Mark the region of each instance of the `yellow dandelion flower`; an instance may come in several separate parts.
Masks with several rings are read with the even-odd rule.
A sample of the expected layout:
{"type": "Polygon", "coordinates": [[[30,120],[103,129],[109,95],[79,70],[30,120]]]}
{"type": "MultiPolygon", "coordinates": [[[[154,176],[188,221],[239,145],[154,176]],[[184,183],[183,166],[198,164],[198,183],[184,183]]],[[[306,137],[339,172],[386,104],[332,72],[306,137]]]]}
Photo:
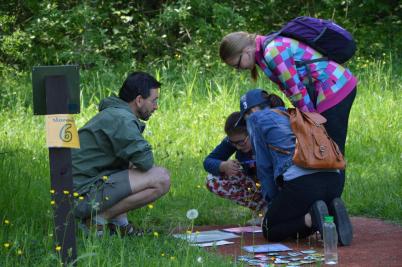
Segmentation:
{"type": "Polygon", "coordinates": [[[54,188],[53,190],[52,188],[50,191],[51,194],[54,194],[55,192],[54,188]]]}
{"type": "Polygon", "coordinates": [[[157,232],[153,232],[153,235],[156,237],[160,236],[159,235],[159,233],[157,232]]]}
{"type": "Polygon", "coordinates": [[[61,250],[61,246],[56,246],[55,249],[56,251],[60,251],[61,250]]]}
{"type": "Polygon", "coordinates": [[[104,176],[101,178],[105,181],[109,180],[108,179],[108,176],[104,176]]]}
{"type": "Polygon", "coordinates": [[[191,234],[192,232],[189,230],[186,231],[187,234],[191,234]]]}
{"type": "Polygon", "coordinates": [[[22,255],[23,253],[21,249],[18,249],[17,252],[18,255],[22,255]]]}
{"type": "Polygon", "coordinates": [[[171,255],[170,260],[175,260],[175,258],[176,257],[172,256],[171,255]]]}
{"type": "Polygon", "coordinates": [[[257,188],[261,187],[260,183],[257,183],[255,184],[257,188]]]}
{"type": "Polygon", "coordinates": [[[74,197],[78,197],[80,195],[76,192],[74,192],[73,195],[74,197]]]}
{"type": "Polygon", "coordinates": [[[201,187],[201,185],[197,185],[197,188],[200,189],[201,187]]]}
{"type": "Polygon", "coordinates": [[[53,200],[51,201],[50,202],[51,205],[55,205],[55,201],[53,200]]]}
{"type": "Polygon", "coordinates": [[[9,248],[10,247],[10,243],[5,243],[3,244],[5,248],[9,248]]]}
{"type": "Polygon", "coordinates": [[[63,192],[66,196],[67,195],[70,193],[68,190],[64,190],[63,192]]]}
{"type": "Polygon", "coordinates": [[[201,233],[198,231],[196,231],[195,234],[198,235],[201,233]]]}
{"type": "Polygon", "coordinates": [[[149,204],[147,205],[149,209],[153,209],[155,207],[151,204],[149,204]]]}
{"type": "Polygon", "coordinates": [[[8,224],[6,225],[10,224],[10,221],[6,219],[4,220],[4,224],[8,224]]]}
{"type": "Polygon", "coordinates": [[[83,196],[79,196],[79,200],[84,200],[84,197],[83,196]]]}
{"type": "Polygon", "coordinates": [[[161,256],[164,257],[165,255],[165,253],[161,253],[161,256]]]}

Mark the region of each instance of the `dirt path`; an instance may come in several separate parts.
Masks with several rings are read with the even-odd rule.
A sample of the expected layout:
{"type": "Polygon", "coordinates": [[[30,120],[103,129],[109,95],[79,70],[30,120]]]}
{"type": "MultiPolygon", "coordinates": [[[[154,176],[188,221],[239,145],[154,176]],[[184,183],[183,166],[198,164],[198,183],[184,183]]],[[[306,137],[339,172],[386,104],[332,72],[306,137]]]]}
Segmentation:
{"type": "MultiPolygon", "coordinates": [[[[394,266],[402,267],[402,227],[398,225],[382,221],[382,220],[359,217],[353,217],[351,218],[354,229],[354,237],[352,245],[348,247],[338,247],[339,261],[338,266],[362,266],[366,267],[371,266],[387,267],[394,266]]],[[[266,240],[263,237],[261,232],[257,234],[244,234],[242,238],[230,239],[236,243],[229,245],[221,246],[217,248],[217,252],[224,255],[236,257],[240,255],[246,255],[247,253],[240,246],[249,245],[267,244],[266,240]]],[[[295,250],[313,249],[319,252],[323,253],[322,242],[317,240],[314,235],[307,239],[299,240],[298,242],[294,241],[280,242],[295,250]]],[[[228,226],[208,226],[196,227],[195,230],[202,231],[216,229],[222,229],[234,226],[232,225],[228,226]]]]}

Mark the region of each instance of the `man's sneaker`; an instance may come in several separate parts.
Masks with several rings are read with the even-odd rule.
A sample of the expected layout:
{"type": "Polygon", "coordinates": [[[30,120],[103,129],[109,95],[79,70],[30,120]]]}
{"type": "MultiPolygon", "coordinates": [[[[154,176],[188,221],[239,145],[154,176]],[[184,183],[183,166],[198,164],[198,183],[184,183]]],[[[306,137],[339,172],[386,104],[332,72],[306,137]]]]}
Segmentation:
{"type": "Polygon", "coordinates": [[[344,246],[348,246],[351,244],[353,237],[353,230],[351,222],[348,213],[344,204],[344,203],[341,198],[336,198],[331,201],[331,202],[328,208],[329,208],[329,213],[334,217],[334,221],[337,229],[338,235],[338,240],[340,244],[344,246]]]}
{"type": "Polygon", "coordinates": [[[312,223],[312,230],[315,231],[319,231],[321,235],[321,239],[323,236],[323,229],[324,217],[329,215],[327,206],[325,202],[321,200],[317,200],[319,201],[314,202],[310,209],[309,213],[311,217],[312,223]]]}

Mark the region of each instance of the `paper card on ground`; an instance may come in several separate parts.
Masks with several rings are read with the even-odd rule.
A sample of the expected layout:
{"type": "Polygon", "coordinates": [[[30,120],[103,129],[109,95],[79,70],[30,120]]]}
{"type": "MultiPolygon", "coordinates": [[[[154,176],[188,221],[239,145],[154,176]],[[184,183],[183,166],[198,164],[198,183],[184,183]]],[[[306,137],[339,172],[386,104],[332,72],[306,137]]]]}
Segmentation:
{"type": "Polygon", "coordinates": [[[193,246],[206,247],[219,246],[231,244],[235,243],[231,241],[221,240],[219,241],[210,242],[202,243],[193,243],[189,245],[193,246]]]}
{"type": "Polygon", "coordinates": [[[174,234],[173,236],[177,238],[180,238],[192,243],[199,243],[215,241],[223,240],[227,239],[238,238],[239,236],[232,233],[225,232],[218,230],[213,230],[211,231],[205,231],[188,234],[174,234]]]}
{"type": "Polygon", "coordinates": [[[277,252],[293,250],[288,247],[282,244],[263,244],[265,245],[246,246],[242,247],[245,251],[253,253],[258,253],[273,252],[277,252]]]}
{"type": "Polygon", "coordinates": [[[231,228],[222,229],[222,231],[234,233],[261,233],[262,231],[261,227],[255,226],[247,226],[243,227],[239,227],[231,228]]]}

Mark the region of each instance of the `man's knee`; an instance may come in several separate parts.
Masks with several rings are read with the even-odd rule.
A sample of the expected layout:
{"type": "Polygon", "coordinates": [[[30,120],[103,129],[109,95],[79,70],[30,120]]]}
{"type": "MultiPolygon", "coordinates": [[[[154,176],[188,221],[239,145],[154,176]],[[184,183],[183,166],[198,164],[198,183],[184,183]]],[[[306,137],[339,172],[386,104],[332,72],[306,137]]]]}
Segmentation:
{"type": "Polygon", "coordinates": [[[170,174],[168,170],[162,167],[155,167],[155,171],[154,176],[155,186],[158,190],[160,194],[161,196],[169,191],[171,182],[170,181],[170,174]]]}

